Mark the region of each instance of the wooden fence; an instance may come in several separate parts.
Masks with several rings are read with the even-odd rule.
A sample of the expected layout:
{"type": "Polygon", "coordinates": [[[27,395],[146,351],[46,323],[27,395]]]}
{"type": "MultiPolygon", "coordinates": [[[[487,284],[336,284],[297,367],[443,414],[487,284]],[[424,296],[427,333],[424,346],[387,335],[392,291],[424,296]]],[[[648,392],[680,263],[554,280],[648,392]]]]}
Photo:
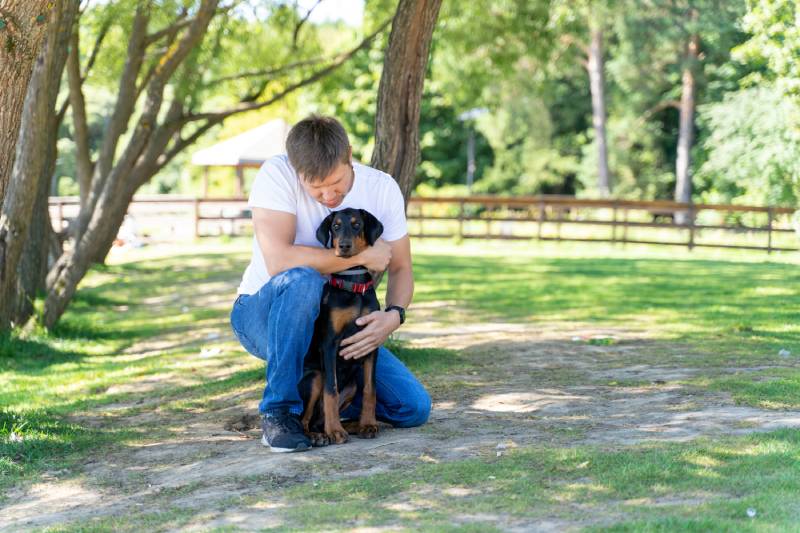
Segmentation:
{"type": "MultiPolygon", "coordinates": [[[[529,197],[506,197],[484,196],[423,198],[415,197],[408,204],[409,235],[418,238],[498,239],[627,243],[698,247],[733,248],[772,251],[796,251],[800,246],[800,235],[793,235],[792,217],[795,210],[791,208],[709,204],[689,204],[666,201],[594,200],[562,196],[545,195],[529,197]]],[[[204,199],[173,196],[135,197],[129,209],[138,219],[159,219],[158,228],[185,229],[188,218],[193,221],[193,235],[236,234],[250,230],[250,213],[245,199],[215,198],[204,199]]],[[[57,229],[78,213],[78,201],[72,197],[54,197],[50,199],[51,214],[57,229]]]]}
{"type": "Polygon", "coordinates": [[[452,198],[413,198],[409,204],[408,219],[416,222],[412,237],[454,237],[464,239],[527,239],[565,241],[604,242],[685,246],[690,249],[697,247],[735,248],[774,251],[796,251],[800,242],[800,235],[795,236],[791,219],[795,210],[790,208],[711,204],[697,204],[662,201],[595,200],[553,195],[529,197],[510,197],[476,196],[452,198]],[[446,230],[424,231],[435,221],[455,222],[446,230]],[[587,232],[565,232],[565,226],[596,227],[587,232]],[[699,237],[721,235],[724,242],[706,240],[699,237]],[[527,226],[527,231],[516,231],[507,225],[527,226]],[[642,229],[654,230],[651,237],[643,236],[642,229]],[[475,232],[475,223],[482,225],[483,231],[475,232]],[[749,238],[739,240],[730,237],[743,235],[749,238]],[[677,238],[665,239],[666,232],[677,238]],[[606,228],[605,232],[598,231],[599,226],[606,228]]]}

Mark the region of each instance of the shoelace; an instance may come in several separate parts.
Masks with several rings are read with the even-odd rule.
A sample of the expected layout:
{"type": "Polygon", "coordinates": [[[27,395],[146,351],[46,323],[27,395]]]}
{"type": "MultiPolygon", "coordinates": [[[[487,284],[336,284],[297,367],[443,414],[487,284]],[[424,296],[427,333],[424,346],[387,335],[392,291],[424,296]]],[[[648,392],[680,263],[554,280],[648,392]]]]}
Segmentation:
{"type": "Polygon", "coordinates": [[[285,432],[292,433],[303,432],[303,427],[301,422],[298,417],[288,413],[274,417],[270,417],[271,421],[281,430],[285,432]]]}

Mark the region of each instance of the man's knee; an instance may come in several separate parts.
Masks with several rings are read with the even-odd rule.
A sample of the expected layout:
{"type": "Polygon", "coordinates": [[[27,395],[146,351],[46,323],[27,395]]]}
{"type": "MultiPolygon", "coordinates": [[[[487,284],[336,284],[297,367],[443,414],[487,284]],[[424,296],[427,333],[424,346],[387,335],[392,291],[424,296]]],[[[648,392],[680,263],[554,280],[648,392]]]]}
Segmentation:
{"type": "Polygon", "coordinates": [[[302,266],[287,270],[275,276],[271,281],[277,289],[279,293],[283,295],[290,294],[296,301],[296,305],[301,306],[304,304],[308,304],[309,309],[317,309],[326,280],[321,274],[312,268],[306,266],[302,266]]]}
{"type": "Polygon", "coordinates": [[[404,405],[393,424],[395,427],[404,428],[414,427],[423,425],[428,419],[431,411],[431,399],[427,392],[423,389],[419,394],[412,396],[409,402],[404,405]]]}

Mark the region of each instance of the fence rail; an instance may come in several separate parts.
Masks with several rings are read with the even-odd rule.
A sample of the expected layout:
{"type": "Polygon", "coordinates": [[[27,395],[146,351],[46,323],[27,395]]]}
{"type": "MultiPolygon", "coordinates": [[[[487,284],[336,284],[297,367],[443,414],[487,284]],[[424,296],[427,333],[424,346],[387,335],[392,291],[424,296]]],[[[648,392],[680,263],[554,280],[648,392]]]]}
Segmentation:
{"type": "MultiPolygon", "coordinates": [[[[662,200],[652,201],[578,199],[566,196],[545,195],[526,197],[504,197],[488,196],[411,198],[408,213],[410,236],[418,238],[446,237],[464,239],[500,239],[622,243],[698,247],[735,248],[767,251],[796,251],[800,246],[800,228],[791,228],[794,209],[785,207],[682,203],[662,200]]],[[[250,211],[244,198],[197,198],[181,196],[137,196],[127,211],[138,219],[159,218],[170,221],[173,232],[185,227],[188,218],[193,221],[194,236],[213,234],[236,234],[249,227],[250,211]]],[[[50,202],[51,216],[58,230],[78,213],[78,199],[74,197],[51,197],[50,202]]]]}

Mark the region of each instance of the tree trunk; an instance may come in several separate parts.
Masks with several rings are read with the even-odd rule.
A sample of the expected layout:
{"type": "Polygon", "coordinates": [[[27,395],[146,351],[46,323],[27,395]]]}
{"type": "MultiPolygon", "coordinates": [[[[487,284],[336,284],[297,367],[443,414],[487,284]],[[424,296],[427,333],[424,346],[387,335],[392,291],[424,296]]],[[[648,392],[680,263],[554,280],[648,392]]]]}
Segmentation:
{"type": "Polygon", "coordinates": [[[407,205],[413,188],[416,168],[420,159],[419,127],[420,104],[432,36],[442,0],[400,0],[393,22],[380,83],[376,115],[375,146],[370,165],[393,176],[399,184],[407,205]]]}
{"type": "Polygon", "coordinates": [[[69,53],[67,67],[70,107],[72,111],[74,137],[76,146],[75,151],[77,179],[79,186],[80,207],[84,207],[88,197],[93,167],[90,155],[88,124],[86,113],[85,101],[82,90],[82,85],[79,48],[79,32],[76,27],[70,40],[69,53]]]}
{"type": "MultiPolygon", "coordinates": [[[[32,315],[34,310],[33,301],[46,290],[46,275],[51,265],[62,253],[60,241],[53,229],[48,207],[49,192],[47,183],[41,183],[34,208],[34,216],[31,221],[28,234],[18,268],[17,300],[12,320],[17,324],[25,324],[32,315]]],[[[55,145],[52,151],[53,158],[51,168],[55,167],[55,145]]]]}
{"type": "Polygon", "coordinates": [[[26,244],[31,216],[40,184],[48,182],[53,169],[47,168],[47,159],[56,142],[55,132],[57,125],[55,107],[61,76],[66,59],[66,46],[79,5],[79,0],[63,0],[55,3],[41,52],[36,61],[29,84],[23,110],[12,175],[7,187],[0,215],[0,248],[4,253],[0,254],[0,331],[8,329],[17,307],[17,274],[20,258],[26,244]]]}
{"type": "Polygon", "coordinates": [[[603,197],[608,197],[611,193],[611,186],[607,152],[606,121],[604,65],[602,42],[603,38],[602,30],[596,27],[592,27],[587,66],[590,82],[590,87],[592,103],[592,118],[598,157],[598,180],[597,185],[599,194],[603,197]]]}
{"type": "MultiPolygon", "coordinates": [[[[3,75],[0,79],[0,203],[3,199],[11,176],[25,99],[34,64],[44,37],[51,8],[47,8],[48,0],[0,0],[0,45],[0,71],[3,75]]],[[[0,259],[4,252],[0,244],[0,259]]]]}
{"type": "MultiPolygon", "coordinates": [[[[699,45],[699,38],[698,34],[692,34],[688,40],[686,62],[682,75],[682,90],[679,114],[679,134],[677,151],[675,201],[687,203],[691,201],[692,190],[691,171],[691,150],[693,142],[694,128],[694,114],[696,102],[696,83],[694,73],[698,59],[699,45]]],[[[675,219],[677,223],[683,224],[687,223],[687,214],[683,212],[677,212],[675,219]]],[[[696,18],[698,13],[693,9],[689,17],[696,18]]]]}

